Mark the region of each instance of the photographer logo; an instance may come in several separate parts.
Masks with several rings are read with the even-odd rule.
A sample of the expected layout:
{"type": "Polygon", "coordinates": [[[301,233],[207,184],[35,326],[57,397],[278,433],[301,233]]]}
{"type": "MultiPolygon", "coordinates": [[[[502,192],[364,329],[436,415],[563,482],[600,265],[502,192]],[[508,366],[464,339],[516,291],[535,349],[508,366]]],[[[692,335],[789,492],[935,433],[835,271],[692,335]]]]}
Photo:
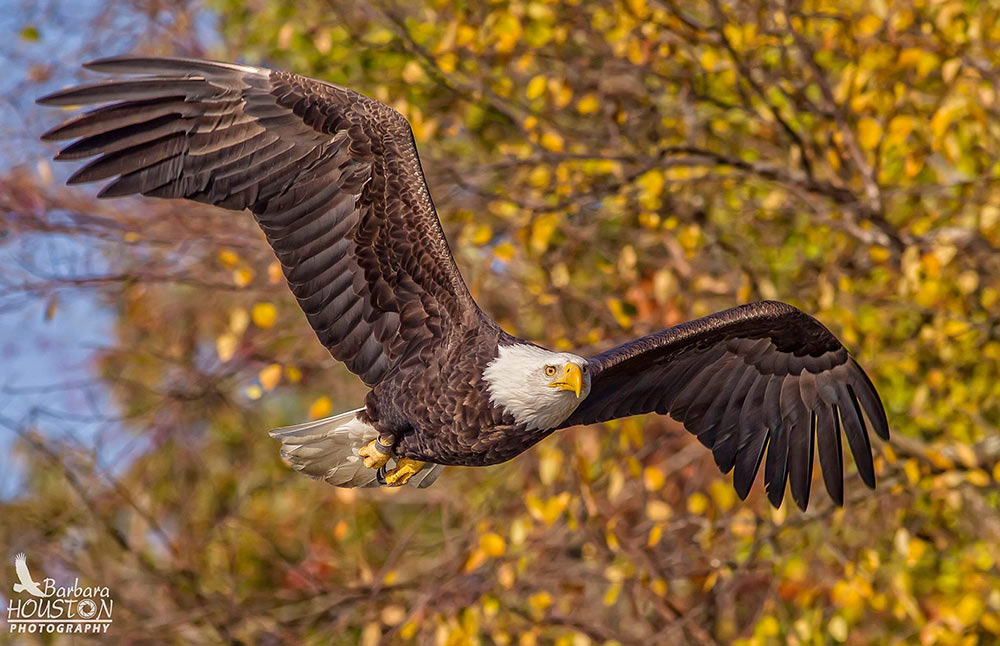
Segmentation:
{"type": "Polygon", "coordinates": [[[56,633],[60,634],[73,633],[99,634],[107,632],[112,620],[113,601],[107,586],[81,587],[77,578],[70,587],[56,586],[54,579],[44,578],[40,583],[33,578],[28,566],[26,554],[18,553],[14,560],[16,579],[13,588],[15,595],[10,598],[7,610],[7,621],[10,633],[56,633]]]}

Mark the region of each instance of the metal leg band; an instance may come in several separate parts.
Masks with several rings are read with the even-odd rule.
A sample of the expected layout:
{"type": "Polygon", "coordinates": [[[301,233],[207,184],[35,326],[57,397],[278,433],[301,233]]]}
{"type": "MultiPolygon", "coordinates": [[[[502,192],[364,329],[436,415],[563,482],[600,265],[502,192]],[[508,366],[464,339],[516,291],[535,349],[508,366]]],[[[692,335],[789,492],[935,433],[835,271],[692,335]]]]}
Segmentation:
{"type": "Polygon", "coordinates": [[[383,455],[391,455],[393,450],[393,445],[387,445],[383,443],[381,437],[378,437],[376,440],[375,447],[378,452],[383,455]]]}

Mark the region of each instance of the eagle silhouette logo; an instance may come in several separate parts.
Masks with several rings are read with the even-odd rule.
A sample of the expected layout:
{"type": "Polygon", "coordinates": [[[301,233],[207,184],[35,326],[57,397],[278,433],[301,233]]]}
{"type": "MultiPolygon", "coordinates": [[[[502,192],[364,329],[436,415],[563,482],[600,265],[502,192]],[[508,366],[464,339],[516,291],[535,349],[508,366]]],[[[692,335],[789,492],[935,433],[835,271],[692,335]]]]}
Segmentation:
{"type": "Polygon", "coordinates": [[[18,553],[15,557],[15,570],[19,581],[13,585],[14,592],[27,592],[32,595],[38,597],[48,597],[40,588],[38,583],[33,580],[26,561],[26,555],[23,553],[18,553]]]}

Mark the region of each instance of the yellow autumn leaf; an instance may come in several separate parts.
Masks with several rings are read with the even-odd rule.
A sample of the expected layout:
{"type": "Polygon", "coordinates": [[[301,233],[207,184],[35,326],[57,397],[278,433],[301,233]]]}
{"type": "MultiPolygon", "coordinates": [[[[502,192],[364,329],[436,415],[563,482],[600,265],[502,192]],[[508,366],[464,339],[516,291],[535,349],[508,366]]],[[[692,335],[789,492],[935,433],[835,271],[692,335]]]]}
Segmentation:
{"type": "Polygon", "coordinates": [[[942,80],[946,83],[950,83],[954,80],[962,66],[962,60],[959,58],[954,58],[945,62],[941,67],[942,80]]]}
{"type": "Polygon", "coordinates": [[[984,609],[984,602],[980,596],[970,593],[963,596],[954,609],[954,616],[965,626],[970,626],[975,624],[982,614],[984,609]]]}
{"type": "Polygon", "coordinates": [[[770,510],[771,520],[775,525],[780,525],[784,523],[787,518],[789,509],[789,505],[784,505],[778,509],[773,508],[770,510]]]}
{"type": "Polygon", "coordinates": [[[302,376],[302,371],[295,366],[287,365],[284,368],[284,374],[286,379],[291,383],[297,383],[301,380],[302,376]]]}
{"type": "Polygon", "coordinates": [[[665,475],[662,470],[655,466],[645,467],[643,474],[643,482],[647,490],[652,491],[656,491],[664,486],[666,479],[665,475]]]}
{"type": "Polygon", "coordinates": [[[712,48],[708,48],[701,54],[700,63],[703,69],[710,72],[715,70],[715,68],[719,60],[719,55],[716,49],[712,48]]]}
{"type": "Polygon", "coordinates": [[[547,84],[546,78],[540,74],[530,80],[525,91],[526,96],[529,100],[533,100],[541,96],[545,91],[547,84]]]}
{"type": "Polygon", "coordinates": [[[268,280],[270,284],[277,284],[282,280],[283,276],[280,264],[275,260],[268,265],[267,273],[268,271],[268,280]]]}
{"type": "Polygon", "coordinates": [[[587,115],[595,113],[599,110],[600,104],[597,98],[593,93],[589,93],[580,98],[576,105],[576,108],[579,113],[583,115],[587,115]]]}
{"type": "Polygon", "coordinates": [[[899,54],[896,63],[901,67],[916,67],[924,53],[922,49],[914,47],[902,49],[899,54]]]}
{"type": "Polygon", "coordinates": [[[381,621],[388,626],[396,626],[403,622],[407,616],[407,611],[403,606],[395,604],[391,604],[384,607],[380,614],[381,621]]]}
{"type": "Polygon", "coordinates": [[[492,239],[493,235],[492,228],[487,224],[480,224],[475,229],[472,236],[472,241],[474,245],[481,246],[487,244],[492,239]]]}
{"type": "Polygon", "coordinates": [[[474,42],[478,38],[479,30],[470,25],[459,25],[457,31],[455,39],[455,44],[460,47],[464,47],[474,42]]]}
{"type": "Polygon", "coordinates": [[[250,317],[244,308],[235,308],[230,312],[229,323],[229,330],[236,336],[242,335],[249,325],[250,317]]]}
{"type": "Polygon", "coordinates": [[[777,636],[780,632],[781,626],[777,619],[772,616],[766,614],[757,624],[755,632],[765,637],[772,637],[777,636]]]}
{"type": "Polygon", "coordinates": [[[990,485],[990,476],[985,470],[978,469],[967,472],[967,479],[970,484],[979,487],[986,487],[990,485]]]}
{"type": "Polygon", "coordinates": [[[696,492],[688,498],[687,505],[688,511],[693,514],[700,515],[704,514],[707,510],[709,505],[709,499],[703,494],[699,492],[696,492]]]}
{"type": "Polygon", "coordinates": [[[540,144],[546,149],[553,152],[561,152],[564,148],[564,141],[561,135],[550,131],[543,134],[540,140],[540,144]]]}
{"type": "Polygon", "coordinates": [[[837,615],[832,618],[827,625],[827,629],[831,637],[839,642],[843,642],[847,640],[848,632],[848,626],[845,620],[841,616],[837,615]]]}
{"type": "Polygon", "coordinates": [[[379,27],[368,32],[364,36],[365,42],[375,45],[385,45],[393,41],[394,35],[392,31],[384,27],[379,27]]]}
{"type": "Polygon", "coordinates": [[[377,646],[381,640],[382,635],[381,628],[377,622],[371,622],[366,625],[362,631],[360,641],[358,642],[359,646],[377,646]]]}
{"type": "Polygon", "coordinates": [[[234,270],[232,275],[234,284],[235,284],[239,287],[245,287],[251,283],[254,275],[252,270],[247,267],[241,267],[234,270]]]}
{"type": "MultiPolygon", "coordinates": [[[[636,448],[640,448],[644,445],[642,424],[634,418],[629,420],[624,420],[621,426],[620,435],[620,441],[623,447],[631,446],[636,448]]],[[[638,462],[634,457],[631,456],[626,459],[626,463],[633,477],[640,475],[641,469],[638,462]]]]}
{"type": "Polygon", "coordinates": [[[515,251],[514,246],[507,242],[503,242],[494,247],[494,256],[499,260],[505,262],[509,262],[514,259],[515,251]]]}
{"type": "Polygon", "coordinates": [[[282,372],[282,368],[280,364],[275,363],[269,365],[261,370],[258,375],[258,378],[262,387],[266,391],[270,391],[274,389],[280,381],[282,372]]]}
{"type": "Polygon", "coordinates": [[[501,566],[497,569],[497,580],[504,589],[512,589],[516,581],[516,574],[513,566],[509,563],[501,566]]]}
{"type": "Polygon", "coordinates": [[[632,326],[632,319],[625,311],[623,302],[617,298],[610,298],[607,302],[608,307],[616,321],[621,327],[627,329],[632,326]]]}
{"type": "Polygon", "coordinates": [[[916,127],[918,123],[915,117],[908,115],[897,115],[889,122],[887,140],[891,144],[900,144],[905,140],[916,127]]]}
{"type": "Polygon", "coordinates": [[[563,457],[561,452],[557,450],[544,450],[540,452],[539,463],[539,478],[543,484],[548,485],[552,484],[557,478],[562,468],[563,457]]]}
{"type": "Polygon", "coordinates": [[[722,480],[714,480],[709,486],[709,491],[712,500],[716,507],[723,511],[727,511],[733,507],[737,501],[737,495],[730,483],[722,480]]]}
{"type": "Polygon", "coordinates": [[[559,83],[557,89],[551,90],[554,97],[554,103],[557,108],[561,109],[567,106],[572,101],[573,95],[573,89],[564,84],[559,83]]]}
{"type": "Polygon", "coordinates": [[[856,31],[862,37],[872,36],[881,30],[883,23],[882,19],[875,15],[871,14],[867,14],[857,22],[856,31]]]}
{"type": "Polygon", "coordinates": [[[537,166],[531,170],[528,176],[531,185],[540,188],[548,186],[551,181],[551,172],[547,166],[537,166]]]}
{"type": "Polygon", "coordinates": [[[458,62],[458,58],[455,52],[447,52],[436,58],[438,68],[444,73],[449,74],[455,71],[458,62]]]}
{"type": "Polygon", "coordinates": [[[869,255],[874,262],[879,263],[887,262],[891,258],[891,253],[888,248],[879,246],[874,246],[869,249],[869,255]]]}
{"type": "Polygon", "coordinates": [[[263,329],[267,329],[273,326],[277,317],[277,310],[274,304],[267,302],[261,302],[254,305],[251,311],[251,318],[256,326],[263,329]]]}
{"type": "Polygon", "coordinates": [[[221,362],[228,362],[234,355],[238,346],[238,340],[235,334],[227,332],[219,336],[216,340],[216,351],[221,362]]]}
{"type": "Polygon", "coordinates": [[[505,12],[500,14],[493,26],[493,32],[495,39],[495,48],[498,53],[509,53],[513,50],[521,36],[522,32],[521,23],[515,15],[505,12]]]}
{"type": "Polygon", "coordinates": [[[566,508],[570,498],[570,494],[566,491],[557,496],[544,500],[533,494],[529,494],[526,501],[529,511],[533,517],[544,522],[547,525],[551,525],[556,521],[566,508]]]}
{"type": "Polygon", "coordinates": [[[602,600],[603,604],[608,607],[615,605],[620,595],[622,588],[622,582],[616,582],[609,585],[602,600]]]}
{"type": "Polygon", "coordinates": [[[646,505],[646,515],[649,520],[656,522],[663,522],[667,520],[673,515],[673,511],[669,504],[660,500],[649,500],[646,505]]]}
{"type": "Polygon", "coordinates": [[[488,557],[482,549],[476,548],[469,556],[464,563],[463,570],[466,573],[470,573],[474,571],[484,564],[487,561],[488,557]]]}
{"type": "Polygon", "coordinates": [[[631,13],[635,15],[641,19],[645,19],[649,13],[649,9],[646,0],[627,0],[627,4],[631,13]]]}
{"type": "Polygon", "coordinates": [[[404,640],[411,640],[417,633],[419,629],[419,624],[414,621],[407,621],[402,627],[399,632],[400,637],[404,640]]]}
{"type": "Polygon", "coordinates": [[[539,614],[543,613],[553,604],[553,598],[549,592],[542,590],[531,595],[528,600],[529,606],[539,614]]]}
{"type": "Polygon", "coordinates": [[[700,227],[696,224],[691,224],[681,228],[676,235],[677,241],[687,253],[692,253],[695,251],[702,240],[702,232],[700,227]]]}
{"type": "Polygon", "coordinates": [[[878,145],[880,141],[882,133],[882,127],[880,123],[874,119],[869,117],[864,117],[858,121],[858,141],[862,148],[866,150],[874,150],[878,145]]]}
{"type": "Polygon", "coordinates": [[[239,263],[239,257],[235,252],[225,249],[218,252],[218,263],[227,268],[233,268],[239,263]]]}
{"type": "Polygon", "coordinates": [[[479,543],[480,549],[488,556],[495,558],[502,556],[505,552],[506,548],[506,543],[503,537],[493,532],[489,532],[480,536],[479,543]]]}
{"type": "MultiPolygon", "coordinates": [[[[958,443],[954,445],[955,452],[959,462],[964,466],[971,469],[977,467],[979,462],[979,458],[975,451],[970,445],[962,443],[958,443]]],[[[947,321],[945,328],[945,335],[954,336],[964,333],[968,328],[968,324],[963,321],[947,321]]]]}
{"type": "Polygon", "coordinates": [[[948,471],[955,468],[954,462],[937,447],[932,447],[926,451],[926,458],[938,469],[948,471]]]}
{"type": "Polygon", "coordinates": [[[933,139],[936,141],[940,140],[945,134],[958,115],[958,111],[953,105],[945,104],[936,111],[931,118],[930,123],[930,129],[933,139]]]}
{"type": "Polygon", "coordinates": [[[662,194],[665,184],[665,180],[663,172],[658,169],[653,169],[641,175],[636,181],[636,185],[640,188],[638,198],[641,206],[647,209],[656,210],[660,205],[660,195],[662,194]]]}
{"type": "Polygon", "coordinates": [[[558,215],[550,213],[539,216],[534,221],[531,228],[530,245],[533,251],[540,254],[547,250],[551,239],[556,230],[558,222],[558,215]]]}
{"type": "Polygon", "coordinates": [[[314,401],[310,406],[308,413],[309,419],[319,419],[330,415],[332,408],[332,402],[328,396],[321,396],[314,401]]]}

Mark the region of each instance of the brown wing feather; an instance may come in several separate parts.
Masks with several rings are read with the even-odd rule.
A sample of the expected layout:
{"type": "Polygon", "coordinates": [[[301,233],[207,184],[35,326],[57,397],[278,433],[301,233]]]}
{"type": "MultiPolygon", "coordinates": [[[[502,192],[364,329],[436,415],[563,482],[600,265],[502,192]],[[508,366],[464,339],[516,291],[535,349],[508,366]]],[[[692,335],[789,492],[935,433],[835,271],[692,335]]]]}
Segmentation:
{"type": "Polygon", "coordinates": [[[131,194],[190,199],[231,209],[252,211],[280,261],[289,285],[322,343],[370,386],[380,381],[390,368],[409,358],[434,351],[460,324],[479,312],[453,260],[424,180],[410,127],[401,115],[383,104],[345,88],[288,73],[238,65],[186,59],[124,57],[99,60],[87,65],[88,69],[128,76],[64,90],[38,100],[47,105],[105,104],[46,133],[45,140],[78,139],[59,154],[57,160],[98,156],[72,176],[70,184],[116,178],[100,191],[103,198],[131,194]]]}
{"type": "Polygon", "coordinates": [[[821,468],[828,492],[837,504],[843,504],[841,427],[844,431],[863,482],[874,488],[875,478],[870,442],[864,419],[866,414],[878,436],[889,439],[887,418],[878,395],[869,378],[834,335],[813,318],[791,306],[777,302],[760,302],[731,309],[641,338],[588,359],[592,377],[592,391],[563,426],[594,423],[649,412],[669,413],[711,450],[723,473],[735,469],[734,483],[740,497],[745,498],[763,461],[768,499],[779,507],[789,479],[794,500],[804,510],[809,498],[814,451],[818,447],[821,468]]]}

